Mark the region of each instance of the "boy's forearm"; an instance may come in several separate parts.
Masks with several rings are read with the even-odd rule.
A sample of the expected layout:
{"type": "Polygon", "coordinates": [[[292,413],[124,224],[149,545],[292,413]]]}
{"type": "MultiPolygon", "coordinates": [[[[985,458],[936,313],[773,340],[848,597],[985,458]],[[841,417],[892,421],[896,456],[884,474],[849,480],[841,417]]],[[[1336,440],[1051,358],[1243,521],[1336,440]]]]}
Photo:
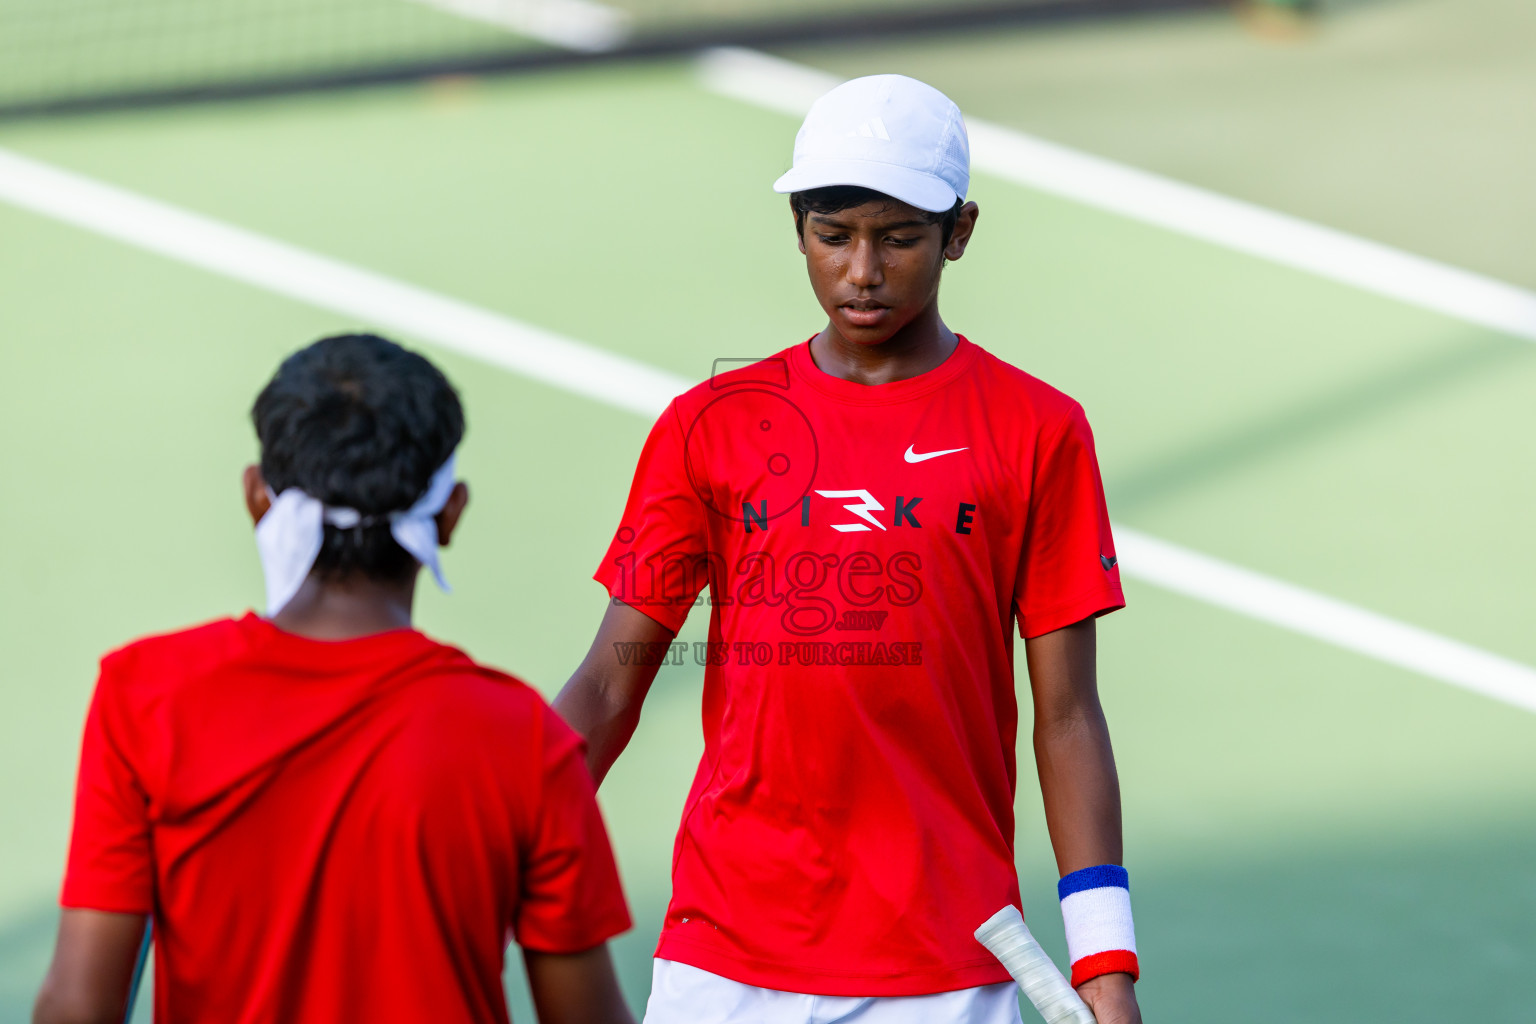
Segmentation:
{"type": "Polygon", "coordinates": [[[595,783],[600,785],[609,769],[627,745],[638,724],[640,713],[639,703],[625,697],[615,695],[599,673],[578,669],[552,702],[553,709],[585,739],[587,767],[595,783]]]}
{"type": "Polygon", "coordinates": [[[1061,875],[1096,865],[1123,863],[1121,808],[1118,780],[1107,725],[1101,712],[1066,721],[1036,723],[1034,746],[1047,825],[1061,875]]]}
{"type": "Polygon", "coordinates": [[[645,614],[621,602],[610,602],[588,653],[551,705],[586,741],[588,769],[598,785],[623,750],[637,727],[644,699],[658,671],[661,660],[636,654],[669,643],[675,634],[645,614]],[[619,651],[629,651],[629,657],[620,657],[619,651]]]}

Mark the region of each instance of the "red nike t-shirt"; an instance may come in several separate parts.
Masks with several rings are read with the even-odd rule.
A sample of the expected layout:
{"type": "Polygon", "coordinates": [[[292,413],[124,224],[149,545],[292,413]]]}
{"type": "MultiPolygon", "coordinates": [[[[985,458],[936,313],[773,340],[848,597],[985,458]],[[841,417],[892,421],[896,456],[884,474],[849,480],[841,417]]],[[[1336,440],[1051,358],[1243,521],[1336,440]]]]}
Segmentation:
{"type": "Polygon", "coordinates": [[[819,371],[804,343],[762,362],[722,372],[676,399],[653,428],[641,456],[623,520],[596,576],[612,595],[676,631],[707,586],[711,595],[709,641],[689,649],[620,651],[620,657],[694,658],[706,664],[703,715],[705,747],[675,844],[672,897],[657,954],[754,986],[827,995],[890,996],[920,994],[1007,981],[1006,971],[973,939],[974,928],[1019,895],[1013,861],[1016,705],[1011,626],[1035,637],[1124,605],[1091,433],[1073,400],[963,339],[941,367],[881,387],[856,384],[819,371]]]}
{"type": "Polygon", "coordinates": [[[131,644],[105,657],[85,732],[72,840],[62,898],[65,907],[154,914],[156,949],[155,1020],[263,1024],[370,1022],[507,1022],[501,972],[506,941],[549,953],[585,950],[628,928],[629,919],[578,737],[525,685],[411,629],[335,643],[300,638],[250,614],[131,644]]]}

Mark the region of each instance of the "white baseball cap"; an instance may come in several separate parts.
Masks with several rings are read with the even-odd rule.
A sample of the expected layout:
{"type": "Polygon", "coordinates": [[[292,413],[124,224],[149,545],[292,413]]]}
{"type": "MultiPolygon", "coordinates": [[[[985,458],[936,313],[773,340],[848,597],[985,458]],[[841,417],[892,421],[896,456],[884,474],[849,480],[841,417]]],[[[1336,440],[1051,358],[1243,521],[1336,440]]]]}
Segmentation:
{"type": "Polygon", "coordinates": [[[942,93],[927,84],[905,76],[888,74],[853,79],[838,86],[815,101],[796,137],[792,168],[774,183],[775,192],[789,193],[835,185],[853,185],[873,189],[928,212],[945,213],[966,195],[969,182],[969,143],[960,109],[942,93]]]}

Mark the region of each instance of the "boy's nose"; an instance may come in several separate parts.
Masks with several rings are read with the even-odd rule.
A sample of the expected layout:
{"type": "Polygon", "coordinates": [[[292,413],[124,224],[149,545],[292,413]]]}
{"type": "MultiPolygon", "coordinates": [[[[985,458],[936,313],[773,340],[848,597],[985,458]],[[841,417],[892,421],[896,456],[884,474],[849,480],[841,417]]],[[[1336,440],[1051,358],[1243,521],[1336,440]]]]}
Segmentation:
{"type": "Polygon", "coordinates": [[[848,271],[848,281],[861,288],[869,288],[876,287],[883,283],[883,267],[876,246],[870,241],[860,241],[855,243],[848,271]]]}

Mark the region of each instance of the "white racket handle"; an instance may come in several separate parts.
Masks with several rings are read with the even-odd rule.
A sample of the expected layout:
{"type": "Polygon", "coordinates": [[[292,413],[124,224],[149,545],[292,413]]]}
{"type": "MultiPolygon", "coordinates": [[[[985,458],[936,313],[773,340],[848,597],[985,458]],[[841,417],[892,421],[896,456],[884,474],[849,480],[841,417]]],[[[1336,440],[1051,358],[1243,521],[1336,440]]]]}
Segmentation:
{"type": "Polygon", "coordinates": [[[1010,905],[997,912],[975,932],[975,938],[999,960],[1048,1024],[1096,1024],[1095,1017],[1029,931],[1018,909],[1010,905]]]}

